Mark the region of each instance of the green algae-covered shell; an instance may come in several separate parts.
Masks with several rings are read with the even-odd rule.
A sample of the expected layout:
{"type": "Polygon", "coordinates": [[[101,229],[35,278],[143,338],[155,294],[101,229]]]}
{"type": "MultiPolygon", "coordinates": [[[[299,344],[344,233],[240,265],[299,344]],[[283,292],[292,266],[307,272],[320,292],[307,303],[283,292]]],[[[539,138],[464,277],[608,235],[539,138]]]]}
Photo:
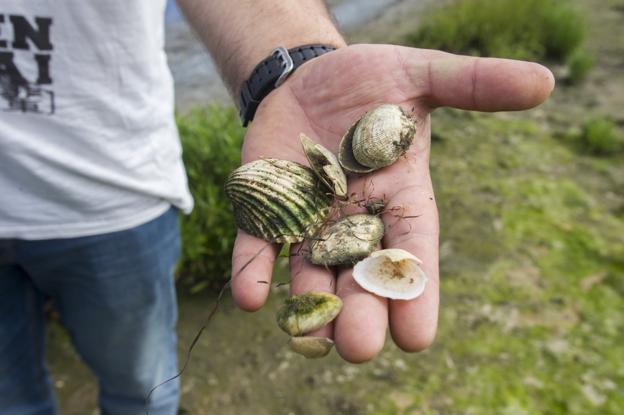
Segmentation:
{"type": "Polygon", "coordinates": [[[316,292],[312,291],[301,295],[294,295],[286,299],[284,304],[277,313],[277,320],[279,327],[291,336],[298,336],[312,331],[322,327],[333,320],[339,313],[342,307],[342,302],[340,298],[332,294],[324,292],[316,292]]]}
{"type": "Polygon", "coordinates": [[[225,191],[233,206],[235,218],[238,227],[250,234],[270,242],[281,243],[302,241],[319,227],[326,216],[332,201],[332,195],[322,186],[312,170],[296,162],[273,159],[262,159],[245,164],[232,172],[225,185],[225,191]]]}

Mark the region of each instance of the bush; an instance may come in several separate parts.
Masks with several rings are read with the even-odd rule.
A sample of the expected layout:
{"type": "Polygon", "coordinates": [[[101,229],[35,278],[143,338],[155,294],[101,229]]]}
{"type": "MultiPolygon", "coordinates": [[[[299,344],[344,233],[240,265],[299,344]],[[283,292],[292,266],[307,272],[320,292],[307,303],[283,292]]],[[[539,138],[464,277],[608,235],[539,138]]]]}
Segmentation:
{"type": "Polygon", "coordinates": [[[244,131],[234,109],[214,106],[202,109],[196,109],[187,115],[179,116],[177,120],[184,152],[183,157],[187,172],[191,191],[195,200],[195,208],[191,214],[181,217],[182,256],[178,266],[178,276],[184,284],[190,286],[192,291],[198,291],[209,286],[216,286],[229,278],[231,273],[230,258],[236,232],[236,228],[230,204],[225,195],[223,185],[230,172],[240,165],[240,152],[244,131]]]}
{"type": "Polygon", "coordinates": [[[577,50],[569,59],[567,64],[569,68],[569,75],[567,79],[570,84],[576,84],[582,81],[586,76],[589,71],[593,65],[593,59],[586,51],[582,50],[577,50]]]}
{"type": "Polygon", "coordinates": [[[429,15],[423,18],[423,24],[415,34],[408,36],[407,41],[413,46],[445,50],[456,53],[464,53],[485,56],[496,56],[519,59],[565,61],[578,49],[585,37],[585,24],[581,15],[567,0],[454,0],[445,7],[432,9],[429,15]]]}
{"type": "Polygon", "coordinates": [[[617,132],[615,124],[611,120],[604,118],[595,118],[586,122],[579,137],[579,143],[584,151],[588,152],[595,155],[613,155],[622,150],[622,138],[617,132]]]}

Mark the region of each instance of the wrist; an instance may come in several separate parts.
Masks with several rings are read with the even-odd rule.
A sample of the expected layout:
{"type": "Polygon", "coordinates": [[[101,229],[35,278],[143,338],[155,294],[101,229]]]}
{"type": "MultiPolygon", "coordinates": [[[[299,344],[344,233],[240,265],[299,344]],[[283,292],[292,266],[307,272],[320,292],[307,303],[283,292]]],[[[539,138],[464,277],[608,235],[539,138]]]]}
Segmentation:
{"type": "Polygon", "coordinates": [[[324,45],[336,49],[346,46],[346,43],[336,30],[335,36],[328,35],[315,37],[310,36],[306,37],[302,36],[295,38],[281,39],[275,35],[274,40],[262,42],[262,46],[254,48],[246,53],[240,59],[240,64],[230,77],[224,77],[235,98],[239,97],[244,83],[252,74],[259,64],[272,54],[277,47],[283,47],[288,50],[307,45],[324,45]]]}
{"type": "Polygon", "coordinates": [[[298,68],[311,60],[337,49],[334,46],[314,44],[316,45],[303,45],[295,48],[287,49],[281,46],[275,49],[270,56],[261,61],[254,69],[248,79],[242,83],[237,103],[242,124],[245,128],[253,118],[258,107],[264,98],[271,92],[276,89],[298,68]]]}
{"type": "Polygon", "coordinates": [[[293,1],[271,0],[177,0],[185,15],[211,52],[221,75],[232,96],[236,99],[239,95],[242,84],[250,75],[258,63],[265,59],[278,45],[288,49],[302,45],[315,44],[331,45],[337,48],[347,45],[335,26],[323,0],[301,0],[293,1]]]}

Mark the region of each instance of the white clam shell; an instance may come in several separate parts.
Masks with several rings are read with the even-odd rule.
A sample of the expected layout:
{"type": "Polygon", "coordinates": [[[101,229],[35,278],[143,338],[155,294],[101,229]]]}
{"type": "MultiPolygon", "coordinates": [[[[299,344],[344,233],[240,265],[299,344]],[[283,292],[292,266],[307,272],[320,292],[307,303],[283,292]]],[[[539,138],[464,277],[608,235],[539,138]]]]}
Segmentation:
{"type": "Polygon", "coordinates": [[[400,249],[387,249],[373,252],[370,256],[359,262],[353,267],[353,276],[356,282],[366,290],[383,297],[394,299],[409,300],[418,297],[424,290],[427,280],[427,276],[419,265],[422,261],[407,251],[400,249]]]}

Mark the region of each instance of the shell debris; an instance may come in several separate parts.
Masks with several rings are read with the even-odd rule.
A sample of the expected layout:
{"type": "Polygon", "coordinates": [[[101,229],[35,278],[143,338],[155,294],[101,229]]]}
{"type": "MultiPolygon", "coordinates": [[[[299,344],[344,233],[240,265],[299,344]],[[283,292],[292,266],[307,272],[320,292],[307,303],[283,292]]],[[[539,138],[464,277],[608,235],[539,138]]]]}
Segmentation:
{"type": "Polygon", "coordinates": [[[384,224],[378,216],[366,214],[356,214],[340,218],[333,224],[321,229],[310,244],[306,257],[312,264],[329,266],[344,265],[351,265],[368,256],[375,248],[382,238],[384,233],[384,224]]]}
{"type": "Polygon", "coordinates": [[[339,199],[347,199],[347,178],[336,156],[326,148],[320,144],[316,143],[304,134],[300,133],[300,139],[303,149],[312,169],[322,181],[332,192],[339,199]]]}
{"type": "Polygon", "coordinates": [[[308,358],[320,358],[326,356],[331,350],[334,344],[334,342],[330,339],[325,337],[306,336],[302,337],[291,337],[289,343],[291,350],[308,358]]]}

